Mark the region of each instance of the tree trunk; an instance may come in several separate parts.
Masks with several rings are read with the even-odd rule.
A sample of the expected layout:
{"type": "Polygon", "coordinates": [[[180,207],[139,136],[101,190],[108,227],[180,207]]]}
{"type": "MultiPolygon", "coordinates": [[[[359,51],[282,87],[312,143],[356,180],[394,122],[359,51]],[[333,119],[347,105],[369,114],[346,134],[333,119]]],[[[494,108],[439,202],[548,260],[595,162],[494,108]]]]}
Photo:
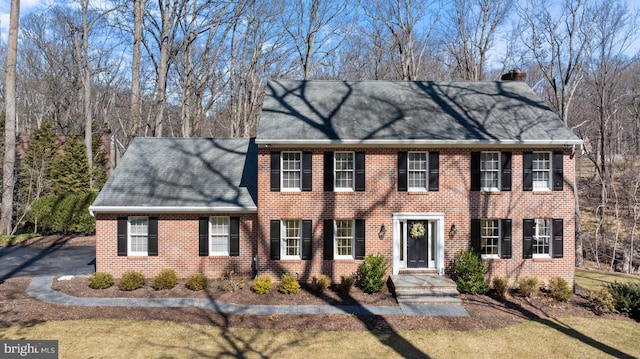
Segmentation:
{"type": "Polygon", "coordinates": [[[141,72],[140,68],[141,58],[141,48],[142,26],[144,15],[144,11],[146,0],[134,0],[134,28],[133,41],[132,64],[132,89],[131,98],[130,121],[129,126],[130,130],[127,136],[127,145],[131,138],[133,138],[139,134],[141,123],[141,91],[140,80],[141,72]]]}
{"type": "Polygon", "coordinates": [[[5,91],[5,147],[3,169],[3,182],[2,201],[0,219],[1,234],[10,234],[12,230],[13,202],[14,182],[15,182],[14,173],[16,150],[16,75],[17,50],[20,0],[12,0],[11,2],[9,34],[7,47],[5,91]]]}

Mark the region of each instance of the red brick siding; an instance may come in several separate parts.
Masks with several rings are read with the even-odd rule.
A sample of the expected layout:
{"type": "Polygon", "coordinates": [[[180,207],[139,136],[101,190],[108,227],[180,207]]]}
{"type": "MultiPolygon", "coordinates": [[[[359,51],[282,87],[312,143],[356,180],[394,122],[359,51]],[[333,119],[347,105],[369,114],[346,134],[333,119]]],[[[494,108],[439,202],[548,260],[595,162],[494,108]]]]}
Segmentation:
{"type": "MultiPolygon", "coordinates": [[[[259,242],[259,273],[278,277],[285,273],[298,273],[301,279],[308,280],[313,274],[324,273],[337,280],[343,275],[354,274],[362,261],[354,260],[323,261],[322,225],[324,219],[366,218],[366,254],[383,254],[392,266],[392,214],[399,212],[444,212],[446,233],[453,223],[459,228],[454,238],[445,238],[445,252],[446,270],[450,273],[453,256],[458,252],[470,248],[470,223],[472,218],[510,218],[513,222],[512,259],[488,260],[489,275],[514,279],[521,276],[535,276],[544,281],[551,277],[559,276],[573,284],[574,268],[574,231],[575,225],[573,192],[574,164],[565,150],[564,163],[564,191],[540,192],[522,192],[522,152],[534,149],[508,149],[512,154],[512,191],[495,193],[470,192],[470,149],[432,149],[440,152],[440,164],[439,191],[423,193],[397,192],[397,151],[411,151],[415,149],[366,149],[366,192],[323,192],[323,150],[313,150],[313,192],[270,192],[270,150],[262,148],[259,152],[258,162],[259,242]],[[313,259],[308,261],[298,260],[269,260],[269,224],[272,219],[304,219],[313,221],[313,259]],[[522,219],[538,217],[564,219],[564,257],[557,259],[522,259],[522,219]],[[387,234],[383,240],[378,239],[378,233],[382,224],[387,228],[387,234]]],[[[362,150],[345,148],[340,150],[351,151],[362,150]]],[[[281,151],[302,149],[290,148],[281,151]]],[[[486,149],[497,151],[501,149],[486,149]]]]}
{"type": "Polygon", "coordinates": [[[196,273],[202,273],[210,277],[218,277],[226,271],[232,269],[239,273],[251,275],[253,266],[253,259],[256,253],[257,243],[257,232],[255,225],[258,217],[254,214],[237,215],[228,213],[215,215],[240,217],[240,256],[235,257],[223,256],[215,256],[199,257],[199,217],[207,215],[191,214],[155,214],[140,213],[131,215],[158,216],[158,257],[150,257],[117,256],[117,217],[130,215],[104,214],[98,214],[96,224],[96,270],[112,273],[119,278],[125,270],[133,270],[140,271],[150,279],[164,269],[170,268],[176,270],[179,276],[184,278],[196,273]]]}

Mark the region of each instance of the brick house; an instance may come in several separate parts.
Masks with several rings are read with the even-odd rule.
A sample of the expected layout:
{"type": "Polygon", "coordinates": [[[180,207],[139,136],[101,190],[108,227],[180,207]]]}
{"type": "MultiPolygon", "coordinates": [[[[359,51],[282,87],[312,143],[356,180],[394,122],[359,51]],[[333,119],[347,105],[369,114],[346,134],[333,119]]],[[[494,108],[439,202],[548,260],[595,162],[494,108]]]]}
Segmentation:
{"type": "Polygon", "coordinates": [[[561,277],[573,284],[574,269],[574,150],[583,144],[523,81],[474,82],[296,81],[269,81],[256,139],[136,139],[90,209],[96,216],[97,270],[119,274],[131,268],[151,276],[165,268],[174,268],[183,277],[200,271],[213,277],[228,269],[278,278],[282,273],[295,273],[304,281],[321,272],[335,279],[355,273],[366,254],[383,254],[388,261],[391,273],[450,273],[454,254],[473,247],[486,261],[490,276],[514,279],[520,276],[561,277]]]}

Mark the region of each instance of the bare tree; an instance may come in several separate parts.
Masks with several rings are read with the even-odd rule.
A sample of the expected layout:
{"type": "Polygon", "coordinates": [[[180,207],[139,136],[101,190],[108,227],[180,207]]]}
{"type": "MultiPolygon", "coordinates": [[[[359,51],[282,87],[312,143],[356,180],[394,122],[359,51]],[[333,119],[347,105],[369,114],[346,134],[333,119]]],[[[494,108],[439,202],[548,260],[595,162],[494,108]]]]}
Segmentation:
{"type": "Polygon", "coordinates": [[[141,76],[141,45],[143,33],[142,30],[144,18],[144,12],[146,0],[134,0],[134,27],[133,38],[132,57],[131,100],[131,105],[129,117],[129,132],[127,135],[127,145],[130,138],[134,137],[140,132],[142,111],[142,102],[140,80],[141,76]]]}
{"type": "Polygon", "coordinates": [[[398,80],[418,80],[423,61],[427,51],[427,46],[431,45],[433,32],[439,21],[442,6],[442,2],[438,0],[423,1],[405,0],[396,0],[392,1],[382,0],[363,1],[362,5],[367,16],[373,23],[380,24],[385,28],[386,32],[382,37],[387,40],[381,47],[390,54],[398,80]],[[422,31],[417,30],[422,27],[422,31]]]}
{"type": "Polygon", "coordinates": [[[11,4],[9,33],[7,46],[5,86],[5,140],[3,170],[3,181],[0,225],[2,234],[8,234],[12,233],[13,202],[15,179],[14,173],[16,153],[16,74],[17,52],[19,18],[20,0],[12,0],[11,4]]]}
{"type": "Polygon", "coordinates": [[[504,21],[513,4],[513,0],[455,0],[448,19],[449,26],[444,26],[445,32],[443,37],[445,46],[450,55],[455,61],[456,73],[464,80],[478,81],[485,80],[485,72],[488,52],[491,47],[496,30],[504,21]]]}
{"type": "Polygon", "coordinates": [[[288,34],[297,58],[294,62],[301,68],[302,77],[306,80],[311,78],[315,69],[322,65],[324,60],[338,50],[351,26],[356,21],[352,17],[355,12],[353,0],[286,0],[286,5],[282,15],[283,30],[288,34]]]}

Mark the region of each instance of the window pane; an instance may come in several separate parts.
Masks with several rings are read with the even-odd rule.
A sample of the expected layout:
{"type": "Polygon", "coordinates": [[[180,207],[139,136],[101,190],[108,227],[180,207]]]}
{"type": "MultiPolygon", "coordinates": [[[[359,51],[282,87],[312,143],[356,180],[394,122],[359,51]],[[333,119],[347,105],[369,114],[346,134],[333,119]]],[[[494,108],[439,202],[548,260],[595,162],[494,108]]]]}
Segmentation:
{"type": "Polygon", "coordinates": [[[409,152],[408,155],[408,187],[411,189],[421,189],[423,190],[427,188],[427,152],[409,152]]]}
{"type": "Polygon", "coordinates": [[[335,181],[336,188],[353,188],[353,171],[354,167],[353,160],[353,153],[349,152],[335,152],[335,181]]]}
{"type": "Polygon", "coordinates": [[[300,246],[301,242],[300,221],[294,220],[283,220],[284,228],[284,239],[285,252],[284,250],[286,256],[300,256],[300,246]]]}
{"type": "Polygon", "coordinates": [[[499,172],[500,168],[499,157],[500,154],[497,152],[481,152],[481,187],[484,188],[498,188],[499,184],[498,180],[499,178],[499,172]]]}
{"type": "Polygon", "coordinates": [[[336,243],[336,256],[352,256],[353,254],[352,250],[353,246],[353,221],[349,220],[336,220],[336,233],[335,237],[336,243]]]}
{"type": "Polygon", "coordinates": [[[229,217],[211,217],[210,220],[211,224],[210,247],[210,251],[213,253],[228,253],[229,249],[229,217]]]}
{"type": "Polygon", "coordinates": [[[301,188],[301,152],[282,152],[282,188],[301,188]]]}
{"type": "Polygon", "coordinates": [[[499,220],[482,220],[481,225],[481,254],[490,255],[499,255],[499,220]]]}
{"type": "Polygon", "coordinates": [[[550,174],[551,168],[550,153],[546,152],[534,152],[532,155],[533,181],[533,189],[550,189],[550,174]]]}
{"type": "Polygon", "coordinates": [[[133,235],[130,237],[131,245],[131,252],[145,252],[145,254],[148,250],[148,243],[147,236],[145,235],[133,235]]]}
{"type": "Polygon", "coordinates": [[[543,255],[550,255],[551,224],[551,219],[535,219],[534,222],[533,252],[534,254],[543,255]]]}

